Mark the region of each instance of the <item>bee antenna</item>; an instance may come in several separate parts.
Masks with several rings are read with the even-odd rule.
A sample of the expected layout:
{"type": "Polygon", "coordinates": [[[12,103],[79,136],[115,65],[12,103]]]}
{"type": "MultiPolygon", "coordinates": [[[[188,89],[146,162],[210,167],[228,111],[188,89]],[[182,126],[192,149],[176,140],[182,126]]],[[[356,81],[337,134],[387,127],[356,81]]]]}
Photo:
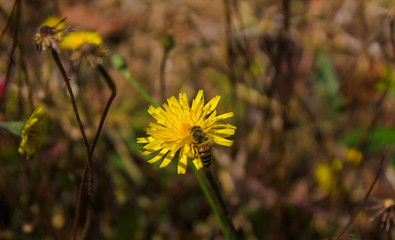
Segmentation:
{"type": "Polygon", "coordinates": [[[54,27],[55,27],[64,22],[67,18],[68,17],[64,17],[62,20],[57,23],[54,27]]]}

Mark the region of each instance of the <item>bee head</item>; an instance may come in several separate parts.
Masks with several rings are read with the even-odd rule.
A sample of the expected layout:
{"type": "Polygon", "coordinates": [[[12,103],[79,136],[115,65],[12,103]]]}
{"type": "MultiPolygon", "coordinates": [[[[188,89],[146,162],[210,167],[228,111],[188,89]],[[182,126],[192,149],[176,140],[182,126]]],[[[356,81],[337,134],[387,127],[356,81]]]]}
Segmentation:
{"type": "Polygon", "coordinates": [[[54,34],[54,29],[55,28],[51,27],[45,25],[43,26],[39,29],[39,33],[43,35],[49,35],[54,34]]]}

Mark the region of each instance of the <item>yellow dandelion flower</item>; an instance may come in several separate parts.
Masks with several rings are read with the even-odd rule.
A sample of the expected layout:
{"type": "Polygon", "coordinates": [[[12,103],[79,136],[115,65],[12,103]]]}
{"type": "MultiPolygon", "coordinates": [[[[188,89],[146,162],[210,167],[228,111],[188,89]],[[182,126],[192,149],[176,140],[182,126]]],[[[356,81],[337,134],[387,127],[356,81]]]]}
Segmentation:
{"type": "Polygon", "coordinates": [[[187,158],[191,158],[197,169],[203,168],[202,158],[204,159],[211,150],[211,143],[227,146],[231,146],[233,141],[226,138],[235,133],[236,127],[230,124],[222,123],[223,120],[233,116],[233,112],[217,115],[216,107],[220,99],[218,95],[205,104],[203,93],[203,89],[199,91],[191,106],[189,106],[186,93],[180,93],[178,102],[174,96],[167,99],[168,102],[157,108],[150,106],[148,110],[149,114],[156,119],[157,123],[150,123],[147,131],[148,137],[138,138],[136,142],[147,144],[140,150],[143,156],[151,154],[157,155],[149,160],[148,163],[153,163],[163,159],[160,168],[166,167],[173,159],[178,151],[179,152],[178,161],[178,174],[186,174],[187,158]],[[198,148],[202,148],[200,149],[206,152],[200,152],[198,148]]]}
{"type": "Polygon", "coordinates": [[[28,158],[35,153],[36,149],[40,147],[43,142],[43,138],[47,131],[46,113],[42,107],[37,107],[34,111],[30,117],[26,122],[22,129],[21,135],[22,139],[19,146],[18,153],[25,154],[28,158]]]}
{"type": "Polygon", "coordinates": [[[350,163],[354,165],[359,165],[361,163],[363,156],[362,152],[355,148],[351,148],[346,150],[345,160],[350,163]]]}
{"type": "Polygon", "coordinates": [[[61,19],[57,17],[49,17],[42,23],[38,31],[35,36],[35,43],[38,51],[40,52],[50,47],[56,50],[56,51],[60,51],[58,49],[57,43],[61,41],[64,32],[68,31],[69,29],[67,28],[65,22],[64,24],[65,18],[61,19]]]}
{"type": "Polygon", "coordinates": [[[333,170],[329,164],[325,163],[320,163],[316,166],[314,174],[315,175],[315,179],[319,187],[326,191],[331,192],[336,188],[337,183],[333,170]]]}
{"type": "Polygon", "coordinates": [[[60,49],[70,50],[74,51],[71,57],[73,61],[76,60],[90,63],[93,66],[101,62],[101,58],[107,55],[108,53],[107,49],[103,45],[103,40],[97,32],[85,31],[76,31],[71,33],[63,38],[59,45],[60,49]]]}
{"type": "MultiPolygon", "coordinates": [[[[54,28],[58,31],[63,30],[61,29],[66,29],[66,25],[64,21],[66,19],[62,19],[56,16],[49,16],[41,25],[41,27],[46,26],[54,26],[54,28]]],[[[60,33],[61,35],[61,32],[60,33]]]]}

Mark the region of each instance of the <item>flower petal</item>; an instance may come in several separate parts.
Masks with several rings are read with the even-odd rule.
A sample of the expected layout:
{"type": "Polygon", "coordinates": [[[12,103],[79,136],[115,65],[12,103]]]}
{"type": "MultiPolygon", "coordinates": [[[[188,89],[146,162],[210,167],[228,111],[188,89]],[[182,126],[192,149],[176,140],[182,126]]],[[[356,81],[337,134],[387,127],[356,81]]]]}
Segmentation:
{"type": "Polygon", "coordinates": [[[165,156],[168,156],[166,155],[169,151],[169,149],[165,148],[167,149],[162,149],[158,154],[158,155],[153,158],[149,160],[148,159],[148,163],[152,163],[151,164],[156,162],[161,159],[165,156]]]}
{"type": "Polygon", "coordinates": [[[187,166],[187,156],[185,154],[181,154],[179,160],[177,170],[178,174],[185,174],[187,166]]]}
{"type": "Polygon", "coordinates": [[[234,116],[233,112],[228,112],[230,113],[224,113],[226,114],[219,115],[216,117],[216,121],[220,121],[234,116]]]}
{"type": "Polygon", "coordinates": [[[175,153],[176,152],[169,151],[169,152],[165,157],[163,161],[159,167],[162,168],[163,168],[169,165],[171,161],[172,160],[173,160],[175,153]]]}
{"type": "Polygon", "coordinates": [[[196,169],[198,170],[202,168],[203,166],[203,165],[200,158],[196,158],[192,160],[194,165],[195,165],[196,169]]]}
{"type": "Polygon", "coordinates": [[[213,135],[212,138],[213,141],[217,144],[225,146],[231,146],[233,144],[233,140],[226,139],[222,137],[215,135],[213,135]]]}

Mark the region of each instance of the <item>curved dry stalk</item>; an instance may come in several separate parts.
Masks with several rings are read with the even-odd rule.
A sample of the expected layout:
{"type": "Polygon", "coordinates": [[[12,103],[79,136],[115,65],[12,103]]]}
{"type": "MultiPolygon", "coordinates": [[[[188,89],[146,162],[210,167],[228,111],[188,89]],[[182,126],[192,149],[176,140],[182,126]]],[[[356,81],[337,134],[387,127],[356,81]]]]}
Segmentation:
{"type": "MultiPolygon", "coordinates": [[[[97,69],[103,77],[111,91],[111,95],[107,101],[99,122],[98,128],[97,128],[95,136],[90,147],[90,153],[89,151],[90,156],[85,163],[84,169],[82,174],[81,181],[79,189],[78,198],[74,220],[72,233],[73,239],[76,239],[76,234],[79,216],[80,216],[81,201],[83,192],[83,188],[85,181],[86,176],[89,170],[88,196],[91,203],[93,202],[93,191],[94,179],[93,162],[88,160],[93,158],[92,157],[95,148],[106,118],[107,114],[112,103],[116,95],[116,87],[113,81],[107,72],[101,64],[97,64],[97,69]]],[[[91,211],[92,210],[88,209],[88,214],[85,223],[82,235],[80,239],[85,239],[88,230],[90,225],[90,219],[91,211]]]]}
{"type": "MultiPolygon", "coordinates": [[[[75,115],[83,141],[85,148],[87,152],[87,163],[84,169],[81,181],[79,194],[77,203],[75,219],[74,220],[72,234],[72,238],[76,240],[76,231],[78,220],[80,213],[80,209],[82,193],[83,185],[85,181],[86,169],[90,166],[92,166],[92,158],[91,149],[88,142],[85,132],[78,110],[73,92],[70,85],[69,80],[57,53],[52,47],[51,49],[51,53],[54,60],[61,73],[62,78],[66,86],[75,115]]],[[[90,201],[92,199],[90,194],[90,201]]]]}

